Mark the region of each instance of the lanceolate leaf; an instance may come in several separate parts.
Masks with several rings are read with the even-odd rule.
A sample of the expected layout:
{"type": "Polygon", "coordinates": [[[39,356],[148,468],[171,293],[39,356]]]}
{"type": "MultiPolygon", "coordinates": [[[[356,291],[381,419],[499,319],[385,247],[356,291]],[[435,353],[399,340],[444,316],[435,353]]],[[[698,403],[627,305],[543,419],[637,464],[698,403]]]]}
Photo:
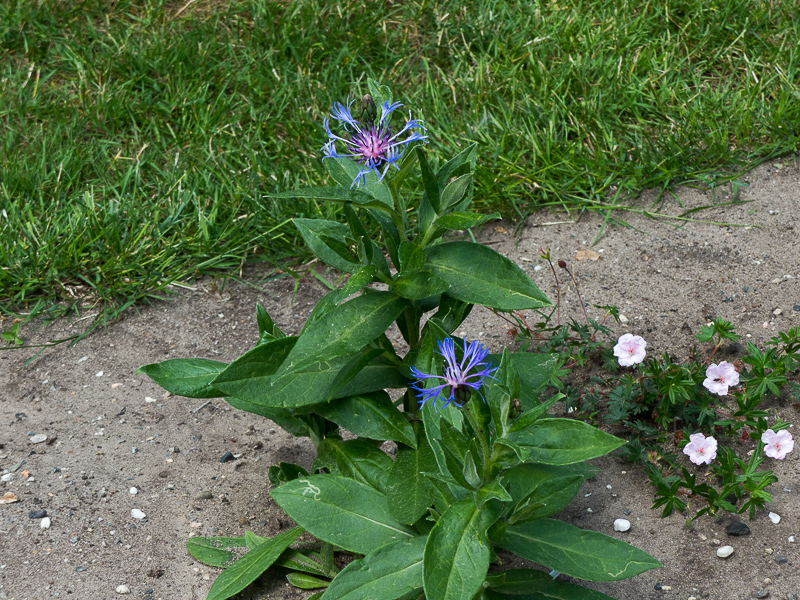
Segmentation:
{"type": "Polygon", "coordinates": [[[263,542],[221,573],[217,578],[208,593],[207,600],[225,600],[241,591],[268,569],[281,554],[302,532],[301,527],[296,527],[263,542]]]}
{"type": "Polygon", "coordinates": [[[422,472],[433,472],[437,470],[437,464],[426,438],[420,427],[420,434],[416,449],[406,446],[400,446],[390,472],[388,480],[387,498],[390,512],[393,517],[406,524],[413,524],[424,514],[432,502],[428,481],[422,472]]]}
{"type": "Polygon", "coordinates": [[[435,225],[442,228],[452,230],[464,230],[472,228],[491,220],[500,219],[501,215],[497,212],[489,215],[469,212],[454,212],[442,216],[435,221],[435,225]]]}
{"type": "Polygon", "coordinates": [[[270,492],[272,497],[291,518],[315,537],[350,551],[366,554],[382,546],[401,540],[410,539],[416,535],[410,528],[396,520],[389,513],[385,495],[364,484],[351,479],[332,475],[311,475],[284,484],[270,492]]]}
{"type": "Polygon", "coordinates": [[[295,218],[293,222],[311,251],[322,261],[344,272],[354,272],[360,265],[356,258],[348,255],[346,237],[350,236],[349,228],[337,222],[318,219],[311,219],[295,218]],[[332,239],[337,244],[331,244],[332,239]]]}
{"type": "Polygon", "coordinates": [[[487,579],[488,586],[487,591],[487,600],[614,600],[610,596],[574,584],[556,581],[546,572],[530,569],[513,569],[490,575],[487,579]]]}
{"type": "Polygon", "coordinates": [[[527,559],[572,577],[592,581],[615,581],[628,578],[661,566],[660,562],[644,552],[620,540],[597,532],[582,530],[569,524],[551,519],[540,519],[532,522],[508,526],[500,546],[523,558],[527,559]]]}
{"type": "Polygon", "coordinates": [[[211,381],[229,365],[225,363],[207,359],[197,358],[193,359],[173,359],[140,367],[137,372],[146,374],[156,383],[173,394],[193,398],[208,398],[223,397],[225,394],[211,386],[211,381]]]}
{"type": "Polygon", "coordinates": [[[391,440],[412,446],[416,446],[414,431],[409,423],[403,415],[393,404],[388,394],[384,390],[373,393],[342,398],[315,407],[315,412],[334,422],[338,425],[359,436],[377,440],[391,440]]]}
{"type": "Polygon", "coordinates": [[[524,448],[532,462],[554,465],[565,465],[584,461],[604,455],[626,442],[618,438],[580,421],[560,418],[545,418],[537,420],[534,425],[524,430],[508,434],[508,439],[524,448]]]}
{"type": "Polygon", "coordinates": [[[407,301],[390,292],[373,292],[363,294],[341,305],[318,319],[302,335],[277,373],[278,376],[291,373],[305,366],[347,355],[359,350],[386,330],[407,305],[407,301]]]}
{"type": "Polygon", "coordinates": [[[387,480],[393,464],[388,455],[378,448],[363,440],[351,440],[345,441],[332,437],[328,437],[320,443],[317,449],[318,455],[314,463],[315,468],[326,466],[333,474],[351,478],[361,482],[383,493],[387,492],[387,480]]]}
{"type": "Polygon", "coordinates": [[[395,281],[392,287],[393,291],[402,297],[413,300],[417,300],[427,298],[447,291],[450,286],[445,282],[431,272],[422,270],[407,274],[401,274],[395,281]]]}
{"type": "Polygon", "coordinates": [[[246,547],[245,536],[239,537],[195,537],[189,538],[186,542],[187,549],[192,556],[199,561],[207,565],[221,568],[225,568],[231,565],[235,560],[236,555],[233,549],[246,547]]]}
{"type": "Polygon", "coordinates": [[[487,531],[497,518],[498,514],[487,504],[480,511],[470,498],[452,505],[440,518],[429,534],[425,549],[423,561],[423,584],[427,600],[460,600],[471,599],[480,588],[488,570],[490,559],[490,548],[487,531]]]}
{"type": "Polygon", "coordinates": [[[422,566],[424,548],[427,537],[422,536],[406,541],[399,541],[378,549],[359,560],[353,561],[332,581],[321,600],[363,600],[368,599],[395,600],[414,590],[423,588],[422,566]]]}
{"type": "Polygon", "coordinates": [[[425,267],[451,286],[447,294],[465,302],[480,304],[500,310],[511,310],[532,309],[550,306],[551,303],[530,278],[515,264],[489,247],[468,242],[448,242],[425,248],[426,260],[425,267]]]}

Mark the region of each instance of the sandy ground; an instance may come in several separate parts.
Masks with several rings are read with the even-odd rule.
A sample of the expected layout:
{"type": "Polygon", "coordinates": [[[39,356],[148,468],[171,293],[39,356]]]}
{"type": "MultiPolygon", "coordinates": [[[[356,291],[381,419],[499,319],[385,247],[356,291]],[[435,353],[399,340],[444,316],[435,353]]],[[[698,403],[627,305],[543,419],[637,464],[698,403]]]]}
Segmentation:
{"type": "MultiPolygon", "coordinates": [[[[22,501],[0,507],[0,598],[115,598],[117,586],[128,585],[130,597],[169,600],[204,598],[217,572],[193,560],[183,544],[192,535],[242,535],[245,530],[271,536],[292,523],[269,498],[268,466],[277,460],[310,465],[313,450],[308,440],[292,438],[267,420],[231,409],[223,400],[202,401],[170,396],[135,371],[141,365],[176,357],[205,357],[229,362],[256,342],[255,304],[261,302],[284,331],[296,332],[324,290],[314,278],[306,277],[293,298],[291,277],[265,282],[252,272],[249,286],[206,278],[168,301],[141,308],[71,348],[64,345],[47,350],[27,368],[33,350],[0,351],[0,470],[18,468],[9,481],[0,484],[0,495],[13,491],[22,501]],[[29,512],[45,509],[52,525],[46,529],[29,512]],[[239,458],[222,464],[218,459],[228,450],[239,458]],[[46,442],[32,444],[29,437],[45,433],[46,442]],[[132,519],[131,509],[144,511],[145,520],[132,519]]],[[[634,228],[610,227],[593,249],[602,256],[597,261],[575,260],[577,250],[590,248],[603,220],[590,213],[571,224],[564,213],[533,215],[515,238],[512,224],[490,224],[481,239],[525,268],[544,291],[555,298],[551,274],[536,252],[543,245],[574,268],[585,302],[619,306],[628,321],[614,329],[644,336],[650,352],[686,357],[698,329],[715,315],[732,321],[745,340],[758,344],[800,322],[800,266],[796,211],[800,203],[800,173],[795,162],[784,159],[764,165],[743,178],[752,185],[740,191],[741,205],[719,207],[689,215],[733,226],[644,217],[635,213],[619,213],[634,228]]],[[[765,512],[757,514],[749,536],[733,538],[723,532],[732,517],[701,518],[688,530],[679,514],[662,520],[652,509],[653,492],[641,471],[609,456],[594,462],[603,472],[586,483],[574,503],[559,516],[577,525],[620,537],[658,558],[665,566],[624,582],[586,585],[622,600],[709,598],[713,599],[796,598],[800,593],[800,452],[772,465],[780,481],[771,488],[774,501],[769,508],[783,518],[774,525],[765,512]],[[630,532],[614,533],[611,523],[622,516],[633,522],[630,532]],[[716,557],[716,543],[733,545],[735,553],[726,560],[716,557]]],[[[467,338],[481,338],[495,352],[510,343],[506,325],[486,310],[475,310],[464,328],[467,338]]],[[[311,593],[293,590],[280,575],[267,575],[241,598],[305,599],[311,593]]],[[[710,190],[678,189],[681,205],[672,197],[659,208],[665,214],[679,215],[685,210],[714,203],[710,190]]],[[[43,330],[29,327],[22,332],[30,344],[78,332],[83,324],[63,321],[43,330]]],[[[576,292],[564,286],[564,316],[580,317],[576,292]]],[[[771,401],[769,408],[788,421],[798,418],[790,402],[771,401]]],[[[717,189],[716,203],[732,201],[730,188],[717,189]]],[[[656,194],[644,194],[633,206],[649,208],[656,194]]],[[[738,355],[734,347],[724,357],[738,355]]]]}

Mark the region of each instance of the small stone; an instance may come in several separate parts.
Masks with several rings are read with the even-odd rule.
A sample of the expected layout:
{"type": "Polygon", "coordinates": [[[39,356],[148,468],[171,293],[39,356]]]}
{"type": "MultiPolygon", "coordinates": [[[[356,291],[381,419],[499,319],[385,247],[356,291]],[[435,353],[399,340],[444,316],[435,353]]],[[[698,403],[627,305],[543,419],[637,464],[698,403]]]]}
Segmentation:
{"type": "Polygon", "coordinates": [[[721,544],[720,540],[715,538],[716,539],[712,539],[710,543],[713,545],[718,546],[721,544]]]}
{"type": "Polygon", "coordinates": [[[799,312],[800,312],[800,305],[794,305],[793,308],[794,311],[799,312]]]}
{"type": "Polygon", "coordinates": [[[6,473],[0,477],[0,482],[6,483],[7,482],[11,481],[14,477],[14,473],[6,473]]]}
{"type": "Polygon", "coordinates": [[[613,524],[614,530],[618,532],[624,532],[629,530],[631,526],[630,522],[625,519],[616,519],[613,524]]]}
{"type": "Polygon", "coordinates": [[[586,511],[588,513],[593,513],[593,512],[592,508],[587,508],[586,511]]]}
{"type": "Polygon", "coordinates": [[[96,373],[96,377],[101,377],[105,374],[104,373],[102,370],[96,373]]]}
{"type": "Polygon", "coordinates": [[[148,403],[153,403],[157,402],[157,399],[147,396],[145,398],[145,402],[148,403]]]}
{"type": "Polygon", "coordinates": [[[128,586],[126,585],[120,585],[116,587],[116,593],[121,594],[129,594],[130,590],[128,586]]]}
{"type": "Polygon", "coordinates": [[[777,316],[782,314],[782,312],[783,312],[781,308],[778,308],[773,311],[773,315],[777,316]]]}
{"type": "Polygon", "coordinates": [[[128,490],[131,495],[135,495],[138,494],[138,490],[136,487],[132,487],[128,490]]]}
{"type": "Polygon", "coordinates": [[[656,583],[654,586],[654,590],[659,591],[663,588],[662,587],[660,583],[656,583]]]}
{"type": "Polygon", "coordinates": [[[775,557],[775,561],[779,564],[784,564],[788,562],[788,558],[780,554],[775,557]]]}
{"type": "Polygon", "coordinates": [[[795,537],[793,536],[789,536],[788,538],[788,542],[791,543],[795,543],[795,537]]]}
{"type": "Polygon", "coordinates": [[[142,511],[135,508],[131,510],[131,517],[135,519],[140,520],[144,519],[147,515],[142,511]]]}
{"type": "Polygon", "coordinates": [[[632,512],[632,510],[630,509],[624,509],[623,512],[626,516],[629,516],[632,512]]]}
{"type": "Polygon", "coordinates": [[[627,317],[623,314],[620,314],[619,317],[620,322],[622,323],[626,323],[629,321],[627,317]]]}
{"type": "Polygon", "coordinates": [[[79,537],[77,535],[73,535],[69,538],[69,542],[72,544],[76,544],[79,541],[79,537]]]}
{"type": "Polygon", "coordinates": [[[138,448],[136,447],[131,447],[131,453],[135,455],[138,452],[138,448]]]}
{"type": "Polygon", "coordinates": [[[766,548],[765,551],[765,553],[770,555],[774,552],[772,548],[766,548]]]}
{"type": "Polygon", "coordinates": [[[83,572],[87,569],[86,568],[82,566],[79,566],[75,568],[76,572],[83,572]]]}
{"type": "Polygon", "coordinates": [[[777,514],[773,512],[769,512],[768,516],[771,521],[775,524],[777,524],[781,521],[781,517],[777,514]]]}
{"type": "Polygon", "coordinates": [[[45,529],[49,528],[51,524],[51,520],[49,517],[45,517],[41,519],[40,524],[40,528],[45,529]]]}
{"type": "Polygon", "coordinates": [[[44,509],[40,509],[38,510],[34,510],[29,512],[29,518],[32,519],[39,519],[43,518],[47,516],[47,511],[44,509]]]}
{"type": "Polygon", "coordinates": [[[235,459],[234,455],[230,452],[226,452],[220,457],[219,462],[221,463],[225,463],[231,461],[235,459]]]}
{"type": "Polygon", "coordinates": [[[703,534],[699,534],[699,537],[701,541],[705,541],[709,538],[703,534]]]}
{"type": "Polygon", "coordinates": [[[723,558],[727,558],[734,553],[734,547],[727,545],[721,547],[717,549],[716,553],[718,557],[723,558]]]}
{"type": "Polygon", "coordinates": [[[762,589],[763,590],[758,590],[756,594],[756,598],[761,599],[767,598],[770,594],[768,590],[762,589]]]}
{"type": "Polygon", "coordinates": [[[751,532],[749,527],[745,524],[739,521],[734,520],[726,527],[725,531],[728,535],[737,536],[749,535],[751,532]]]}
{"type": "Polygon", "coordinates": [[[29,441],[33,444],[37,444],[43,442],[47,440],[47,435],[45,434],[36,434],[29,438],[29,441]]]}
{"type": "Polygon", "coordinates": [[[210,500],[214,497],[210,491],[202,491],[195,497],[195,501],[204,500],[210,500]]]}

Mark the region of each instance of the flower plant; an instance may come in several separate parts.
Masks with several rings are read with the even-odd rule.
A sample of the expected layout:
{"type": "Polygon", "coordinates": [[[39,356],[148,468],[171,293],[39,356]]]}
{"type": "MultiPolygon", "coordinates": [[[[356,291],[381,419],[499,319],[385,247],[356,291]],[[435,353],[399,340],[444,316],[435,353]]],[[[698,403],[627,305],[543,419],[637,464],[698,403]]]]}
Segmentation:
{"type": "Polygon", "coordinates": [[[470,213],[477,144],[471,144],[440,166],[427,158],[425,124],[412,118],[395,134],[389,119],[398,107],[388,89],[371,80],[360,117],[352,115],[351,102],[335,105],[332,115],[342,130],[334,134],[327,118],[323,163],[335,185],[279,194],[280,198],[305,198],[340,203],[347,223],[299,218],[293,222],[318,259],[348,275],[342,287],[332,290],[315,307],[298,335],[286,335],[258,305],[259,343],[229,364],[203,359],[176,359],[140,368],[173,394],[196,398],[224,397],[231,406],[269,418],[294,436],[309,436],[317,452],[311,468],[282,462],[269,468],[272,498],[298,525],[269,539],[247,532],[243,537],[190,537],[186,547],[201,562],[225,568],[211,587],[208,600],[220,600],[236,594],[270,567],[282,569],[292,585],[307,589],[324,588],[310,598],[357,600],[361,599],[496,600],[546,597],[608,599],[606,595],[553,579],[558,572],[583,580],[618,581],[661,565],[654,558],[620,540],[551,518],[568,504],[596,468],[582,463],[619,447],[624,441],[581,421],[547,416],[562,394],[546,398],[543,390],[556,379],[560,362],[556,355],[525,353],[490,354],[484,346],[453,335],[477,303],[502,312],[549,307],[551,302],[519,267],[495,251],[475,242],[442,239],[446,233],[469,229],[499,216],[470,213]],[[542,564],[554,573],[525,569],[504,570],[509,553],[542,564]],[[395,322],[408,350],[401,355],[385,332],[395,322]],[[404,182],[419,169],[422,193],[407,192],[404,182]],[[318,541],[301,547],[289,547],[304,531],[318,541]],[[383,449],[388,441],[397,445],[395,460],[383,449]],[[377,240],[368,236],[369,227],[381,230],[377,240]],[[249,551],[235,561],[237,546],[249,551]],[[357,437],[345,441],[344,429],[357,437]]]}
{"type": "MultiPolygon", "coordinates": [[[[745,355],[740,361],[711,363],[713,357],[725,342],[736,343],[739,338],[730,322],[717,318],[702,327],[695,337],[700,343],[716,342],[705,359],[694,354],[678,363],[667,353],[646,361],[646,340],[627,332],[614,341],[610,328],[587,317],[586,326],[575,321],[549,326],[555,310],[542,314],[544,320],[531,326],[521,312],[515,310],[507,317],[513,326],[511,333],[526,348],[541,340],[540,351],[559,355],[561,376],[596,359],[610,375],[586,377],[577,389],[554,377],[554,389],[563,394],[566,411],[624,432],[629,442],[618,451],[629,460],[643,466],[657,491],[653,508],[663,507],[662,518],[676,510],[687,514],[687,523],[704,514],[714,515],[720,510],[738,513],[749,512],[750,519],[772,499],[767,488],[778,480],[771,470],[759,470],[766,458],[782,460],[795,446],[788,429],[791,424],[777,420],[771,427],[766,423],[770,413],[759,406],[770,396],[779,398],[783,387],[795,401],[800,400],[800,389],[796,372],[800,364],[800,328],[794,327],[767,342],[763,350],[748,341],[745,355]],[[667,450],[670,444],[678,446],[694,465],[710,465],[710,482],[703,482],[667,450]],[[735,441],[758,440],[748,460],[739,459],[729,447],[719,447],[715,435],[735,441]],[[688,500],[694,499],[699,507],[692,513],[688,500]],[[626,368],[622,375],[614,376],[620,367],[626,368]]],[[[559,282],[548,251],[540,250],[541,257],[549,262],[558,287],[559,282]]],[[[617,308],[594,305],[619,321],[617,308]]],[[[559,261],[559,267],[568,271],[565,261],[559,261]]]]}

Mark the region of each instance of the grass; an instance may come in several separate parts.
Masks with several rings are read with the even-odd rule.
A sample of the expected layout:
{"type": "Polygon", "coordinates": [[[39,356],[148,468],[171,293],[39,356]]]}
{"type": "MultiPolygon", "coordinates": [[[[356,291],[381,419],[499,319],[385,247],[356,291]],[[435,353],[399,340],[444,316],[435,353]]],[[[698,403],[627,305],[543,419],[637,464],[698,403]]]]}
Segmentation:
{"type": "Polygon", "coordinates": [[[318,153],[325,138],[321,123],[333,101],[365,93],[367,76],[385,82],[429,127],[431,153],[446,157],[471,140],[481,143],[475,207],[519,217],[540,206],[603,210],[644,188],[668,189],[677,183],[716,184],[771,157],[798,150],[800,126],[800,10],[795,0],[579,0],[575,2],[429,1],[304,0],[212,1],[2,0],[0,14],[0,313],[55,316],[71,311],[106,318],[174,283],[214,268],[236,270],[249,261],[307,257],[288,219],[297,216],[338,217],[334,206],[266,199],[263,194],[326,181],[318,153]]]}

